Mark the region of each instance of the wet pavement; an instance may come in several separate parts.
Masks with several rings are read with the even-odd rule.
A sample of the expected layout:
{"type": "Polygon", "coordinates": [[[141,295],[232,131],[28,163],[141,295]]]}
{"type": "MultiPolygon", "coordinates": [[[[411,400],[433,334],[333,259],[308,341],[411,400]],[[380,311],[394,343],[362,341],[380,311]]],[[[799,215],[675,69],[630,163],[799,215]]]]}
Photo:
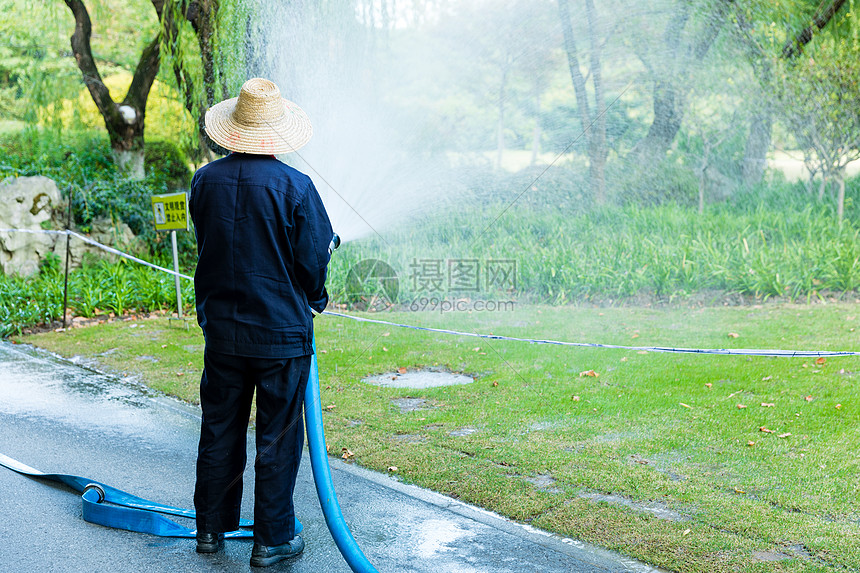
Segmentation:
{"type": "MultiPolygon", "coordinates": [[[[181,507],[191,507],[200,410],[157,394],[136,383],[92,371],[31,348],[0,342],[0,453],[47,473],[66,473],[87,477],[151,500],[181,507]]],[[[511,522],[500,516],[331,458],[333,480],[347,524],[370,561],[381,572],[469,573],[474,572],[648,572],[657,570],[621,556],[511,522]]],[[[164,538],[102,527],[82,521],[80,496],[62,486],[25,477],[0,466],[0,571],[76,571],[97,572],[262,571],[249,566],[251,541],[227,541],[226,550],[214,556],[197,555],[193,540],[164,538]]],[[[265,569],[272,571],[331,573],[350,571],[327,531],[305,455],[295,493],[297,513],[305,528],[303,534],[307,545],[303,556],[265,569]]],[[[246,472],[243,517],[252,518],[253,467],[246,472]]],[[[193,521],[176,518],[193,529],[193,521]]]]}

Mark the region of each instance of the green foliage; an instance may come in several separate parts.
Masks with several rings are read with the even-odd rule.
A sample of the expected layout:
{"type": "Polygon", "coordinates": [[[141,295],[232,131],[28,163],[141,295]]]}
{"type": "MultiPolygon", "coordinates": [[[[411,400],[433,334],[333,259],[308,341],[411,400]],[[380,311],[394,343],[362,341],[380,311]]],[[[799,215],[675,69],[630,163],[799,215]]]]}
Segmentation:
{"type": "Polygon", "coordinates": [[[145,167],[147,174],[151,177],[164,180],[169,189],[187,189],[190,184],[192,174],[188,164],[188,159],[173,142],[166,141],[150,141],[146,143],[145,158],[145,167]]]}
{"type": "MultiPolygon", "coordinates": [[[[731,203],[709,207],[700,216],[693,207],[671,202],[648,207],[636,204],[595,209],[575,199],[558,209],[544,179],[539,182],[537,191],[527,191],[520,200],[510,203],[525,187],[509,185],[505,202],[497,198],[458,207],[385,233],[385,241],[372,237],[344,245],[332,258],[329,290],[341,296],[347,271],[361,259],[376,258],[388,262],[400,276],[400,302],[406,304],[419,296],[490,298],[507,297],[558,304],[576,301],[613,302],[637,297],[664,300],[701,296],[711,292],[715,298],[729,293],[757,299],[809,300],[830,293],[837,296],[858,293],[858,245],[857,206],[849,207],[843,226],[833,224],[833,205],[813,203],[802,184],[778,184],[737,194],[731,203]],[[449,261],[463,259],[491,260],[516,259],[517,288],[514,293],[482,288],[479,292],[459,292],[446,287],[430,294],[411,279],[416,260],[439,260],[445,273],[449,261]]],[[[857,179],[848,182],[849,189],[860,185],[857,179]]],[[[504,185],[496,180],[494,189],[504,185]]]]}
{"type": "MultiPolygon", "coordinates": [[[[96,262],[90,261],[83,267],[70,273],[68,301],[72,313],[77,316],[89,317],[110,312],[119,315],[135,312],[147,312],[176,309],[174,278],[166,273],[121,259],[117,262],[102,260],[96,262]]],[[[47,324],[62,320],[62,309],[64,290],[64,274],[62,265],[57,257],[49,255],[41,266],[39,274],[30,278],[0,275],[0,338],[21,333],[22,329],[36,325],[47,324]]],[[[183,285],[183,300],[186,307],[193,306],[194,297],[193,290],[183,285]]],[[[168,260],[164,258],[157,262],[163,266],[169,266],[168,260]]]]}
{"type": "Polygon", "coordinates": [[[641,166],[625,164],[611,164],[607,170],[607,186],[614,193],[616,201],[622,205],[649,207],[665,204],[674,204],[686,206],[692,206],[695,202],[698,191],[698,180],[694,171],[689,166],[684,165],[680,157],[673,155],[655,166],[641,166]]]}
{"type": "MultiPolygon", "coordinates": [[[[150,168],[144,180],[129,179],[118,173],[112,158],[106,135],[75,131],[57,132],[32,128],[0,141],[4,164],[0,164],[0,178],[11,175],[16,176],[44,175],[54,180],[65,197],[72,190],[74,220],[80,231],[89,232],[94,219],[103,218],[125,222],[142,241],[151,255],[165,251],[164,234],[155,231],[152,221],[151,195],[186,189],[191,175],[186,159],[174,144],[167,142],[155,142],[146,155],[150,168]]],[[[179,232],[178,237],[180,252],[189,260],[196,256],[196,245],[193,233],[179,232]]]]}

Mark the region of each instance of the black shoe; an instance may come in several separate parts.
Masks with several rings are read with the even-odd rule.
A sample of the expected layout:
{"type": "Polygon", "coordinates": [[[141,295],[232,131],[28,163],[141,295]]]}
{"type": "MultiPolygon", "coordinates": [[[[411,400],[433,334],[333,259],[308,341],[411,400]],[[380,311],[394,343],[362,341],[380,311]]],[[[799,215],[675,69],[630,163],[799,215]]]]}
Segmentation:
{"type": "Polygon", "coordinates": [[[251,566],[260,567],[266,567],[285,559],[299,555],[303,551],[305,544],[301,536],[296,535],[290,542],[275,546],[265,546],[255,542],[254,544],[250,561],[251,566]]]}
{"type": "Polygon", "coordinates": [[[196,552],[201,553],[215,553],[224,548],[224,533],[214,533],[198,532],[196,536],[197,542],[196,552]]]}

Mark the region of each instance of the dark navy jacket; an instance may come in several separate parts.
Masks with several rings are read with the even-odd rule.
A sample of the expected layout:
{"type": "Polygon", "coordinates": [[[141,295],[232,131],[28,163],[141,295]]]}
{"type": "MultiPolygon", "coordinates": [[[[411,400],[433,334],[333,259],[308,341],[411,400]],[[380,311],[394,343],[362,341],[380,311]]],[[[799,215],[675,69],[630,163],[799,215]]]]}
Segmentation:
{"type": "Polygon", "coordinates": [[[321,313],[329,300],[324,284],[330,255],[327,250],[333,231],[321,199],[309,177],[270,156],[234,153],[200,168],[191,180],[190,213],[196,229],[199,259],[194,279],[198,320],[204,334],[207,349],[226,354],[265,358],[289,358],[312,354],[312,307],[321,313]]]}

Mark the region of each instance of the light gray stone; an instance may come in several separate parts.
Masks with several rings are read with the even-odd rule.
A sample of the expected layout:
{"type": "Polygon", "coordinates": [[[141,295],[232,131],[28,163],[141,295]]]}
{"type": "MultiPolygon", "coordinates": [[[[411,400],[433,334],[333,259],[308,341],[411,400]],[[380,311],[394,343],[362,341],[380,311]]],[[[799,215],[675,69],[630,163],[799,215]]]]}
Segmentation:
{"type": "MultiPolygon", "coordinates": [[[[43,224],[50,226],[54,210],[62,210],[63,206],[59,190],[53,180],[42,176],[34,177],[10,177],[0,182],[0,228],[39,231],[43,229],[43,224]]],[[[57,236],[39,233],[10,232],[0,232],[0,267],[5,274],[31,275],[38,271],[40,261],[49,253],[53,251],[57,236]]]]}
{"type": "MultiPolygon", "coordinates": [[[[54,181],[44,176],[28,177],[10,177],[0,182],[0,229],[16,229],[20,232],[0,232],[0,271],[7,275],[29,276],[36,273],[42,260],[50,253],[55,253],[64,262],[66,254],[67,236],[43,233],[39,231],[64,229],[68,207],[54,181]]],[[[133,233],[126,223],[113,221],[109,218],[100,218],[92,221],[90,238],[102,244],[126,251],[135,252],[140,248],[133,233]]],[[[117,258],[97,247],[72,237],[70,245],[70,264],[73,269],[80,266],[83,256],[88,253],[100,258],[117,258]]]]}

